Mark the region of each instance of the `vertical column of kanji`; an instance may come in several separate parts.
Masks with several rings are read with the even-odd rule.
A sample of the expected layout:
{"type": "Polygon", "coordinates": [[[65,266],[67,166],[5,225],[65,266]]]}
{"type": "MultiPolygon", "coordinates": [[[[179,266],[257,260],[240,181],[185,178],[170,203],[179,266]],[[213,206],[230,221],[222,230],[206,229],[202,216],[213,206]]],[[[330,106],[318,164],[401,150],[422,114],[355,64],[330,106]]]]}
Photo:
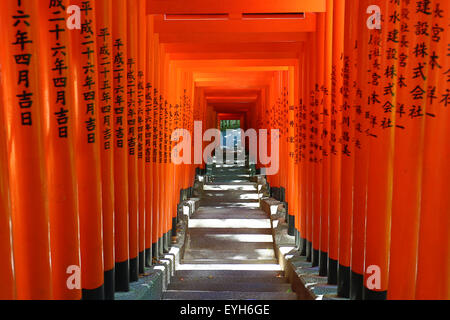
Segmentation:
{"type": "Polygon", "coordinates": [[[450,95],[449,83],[450,79],[450,61],[449,57],[450,37],[449,31],[444,31],[449,20],[450,14],[450,2],[442,1],[415,1],[416,6],[415,10],[410,10],[412,15],[418,15],[422,17],[425,15],[432,16],[432,21],[427,30],[431,39],[422,64],[428,64],[428,88],[423,88],[423,99],[425,99],[425,90],[427,103],[426,109],[422,187],[418,253],[417,274],[415,299],[450,299],[450,206],[448,191],[450,187],[450,171],[448,167],[450,136],[450,117],[449,113],[450,95]]]}
{"type": "Polygon", "coordinates": [[[309,104],[310,125],[309,136],[310,157],[309,182],[310,186],[309,187],[310,192],[309,199],[310,206],[309,215],[310,248],[309,247],[310,259],[314,266],[318,265],[318,260],[313,249],[315,237],[316,211],[316,207],[317,203],[316,199],[318,195],[316,193],[316,174],[318,170],[316,170],[317,162],[317,135],[316,137],[317,129],[317,101],[316,97],[317,81],[317,58],[316,53],[317,37],[316,35],[311,38],[311,67],[310,71],[309,104]]]}
{"type": "Polygon", "coordinates": [[[38,45],[37,30],[38,18],[34,1],[17,1],[2,1],[0,5],[0,31],[5,42],[0,53],[2,90],[3,94],[2,109],[6,133],[6,148],[8,164],[11,199],[12,229],[14,248],[15,277],[17,292],[16,299],[52,299],[52,292],[49,235],[49,221],[41,118],[42,107],[39,98],[38,73],[38,45]]]}
{"type": "Polygon", "coordinates": [[[158,142],[159,150],[160,174],[160,182],[161,194],[160,198],[161,214],[161,236],[162,234],[161,251],[164,255],[168,250],[167,245],[168,201],[168,172],[167,164],[165,163],[166,141],[166,133],[168,125],[167,113],[168,109],[168,102],[165,97],[166,92],[164,82],[165,79],[164,74],[164,56],[162,50],[162,45],[160,44],[158,39],[160,55],[159,66],[158,70],[160,78],[159,83],[160,92],[159,109],[159,114],[161,126],[161,129],[158,142]]]}
{"type": "Polygon", "coordinates": [[[164,45],[162,45],[163,55],[162,73],[163,73],[165,100],[165,109],[164,114],[166,126],[165,127],[163,142],[164,147],[163,160],[165,167],[166,176],[165,180],[166,184],[166,190],[165,194],[166,198],[164,202],[166,206],[165,212],[166,216],[165,229],[165,251],[168,252],[170,245],[170,233],[172,221],[173,190],[174,184],[173,167],[170,161],[170,153],[172,143],[170,137],[173,121],[172,112],[173,106],[170,100],[170,90],[169,77],[170,77],[167,57],[165,54],[164,45]]]}
{"type": "MultiPolygon", "coordinates": [[[[173,164],[171,160],[172,151],[176,146],[173,144],[168,156],[169,158],[169,163],[173,166],[174,174],[174,185],[173,200],[172,211],[171,232],[170,237],[175,240],[177,233],[178,204],[182,201],[182,197],[180,197],[182,190],[180,177],[181,173],[179,170],[181,166],[173,164]]],[[[173,124],[172,131],[182,128],[181,123],[181,109],[180,104],[176,103],[173,107],[173,124]]],[[[172,133],[170,133],[169,138],[171,142],[172,133]]],[[[177,84],[180,80],[177,76],[177,84]]],[[[175,95],[177,92],[175,89],[175,95]]]]}
{"type": "MultiPolygon", "coordinates": [[[[295,202],[295,206],[293,212],[294,216],[295,238],[295,244],[298,249],[300,245],[300,217],[299,213],[301,204],[300,197],[301,182],[300,178],[301,164],[301,144],[302,140],[301,135],[301,117],[300,119],[303,95],[301,87],[302,85],[302,77],[303,67],[300,56],[298,56],[295,76],[293,85],[296,93],[294,100],[296,104],[294,111],[294,161],[294,188],[292,196],[295,202]]],[[[299,55],[301,55],[303,51],[303,45],[299,45],[299,55]]],[[[258,127],[261,127],[261,121],[259,121],[258,127]]]]}
{"type": "MultiPolygon", "coordinates": [[[[270,106],[270,129],[275,131],[276,127],[278,113],[276,113],[275,98],[276,83],[275,76],[274,76],[271,83],[269,100],[270,106]]],[[[280,199],[279,194],[279,190],[280,186],[279,183],[278,174],[273,174],[270,178],[271,189],[272,197],[273,197],[278,200],[280,199]]],[[[268,140],[270,136],[270,130],[268,133],[268,140]]],[[[272,152],[272,150],[269,146],[270,152],[272,152]]],[[[281,151],[281,146],[280,149],[281,151]]]]}
{"type": "Polygon", "coordinates": [[[153,126],[154,134],[153,138],[154,158],[153,157],[154,163],[154,204],[155,202],[154,210],[156,209],[158,220],[156,227],[157,229],[157,255],[159,258],[162,254],[162,228],[163,222],[162,215],[161,198],[162,190],[160,181],[161,177],[160,148],[159,144],[161,127],[162,125],[160,111],[160,100],[162,100],[160,93],[160,83],[159,60],[160,56],[159,51],[159,45],[158,36],[156,33],[153,38],[154,62],[154,102],[153,106],[154,118],[153,126]]]}
{"type": "Polygon", "coordinates": [[[348,298],[350,293],[350,269],[351,247],[351,237],[353,208],[354,178],[354,155],[355,109],[354,104],[356,92],[358,67],[357,62],[358,57],[356,49],[358,46],[357,36],[358,28],[358,21],[362,18],[359,14],[359,3],[355,3],[345,9],[345,23],[344,38],[345,40],[343,62],[343,96],[342,121],[342,164],[341,203],[341,207],[339,228],[338,291],[339,296],[348,298]]]}
{"type": "Polygon", "coordinates": [[[171,119],[170,129],[167,137],[169,144],[167,155],[167,160],[170,168],[170,172],[172,176],[173,185],[171,195],[170,217],[169,226],[169,245],[171,246],[173,236],[176,237],[177,217],[177,205],[180,195],[179,182],[177,174],[177,168],[171,160],[172,151],[174,147],[174,145],[171,139],[172,132],[178,128],[178,123],[179,119],[178,116],[178,112],[179,104],[172,104],[171,110],[169,116],[170,121],[171,119]]]}
{"type": "MultiPolygon", "coordinates": [[[[285,203],[287,208],[288,206],[286,195],[287,180],[288,166],[288,128],[287,117],[288,107],[286,98],[288,94],[287,86],[286,71],[284,71],[279,73],[280,77],[279,100],[279,108],[280,114],[279,121],[279,125],[281,137],[281,150],[280,154],[283,155],[280,159],[280,193],[281,201],[285,203]]],[[[287,209],[286,214],[287,218],[289,217],[287,209]]]]}
{"type": "Polygon", "coordinates": [[[331,118],[330,145],[330,200],[329,223],[328,260],[328,284],[337,284],[339,231],[340,202],[341,196],[341,174],[342,146],[341,142],[342,128],[342,110],[343,98],[342,91],[343,79],[342,74],[343,64],[344,34],[345,0],[335,0],[333,7],[333,49],[332,80],[331,94],[332,98],[330,114],[331,118]]]}
{"type": "Polygon", "coordinates": [[[153,17],[145,15],[145,23],[147,31],[146,36],[146,48],[145,57],[146,63],[145,67],[146,71],[145,82],[146,80],[145,97],[145,181],[146,185],[145,194],[146,201],[145,203],[146,218],[145,228],[146,254],[145,258],[147,267],[152,266],[152,257],[156,251],[157,235],[155,230],[157,223],[157,218],[154,214],[154,208],[153,161],[153,117],[153,78],[153,17]]]}
{"type": "Polygon", "coordinates": [[[102,180],[102,199],[103,221],[103,241],[104,267],[105,299],[110,300],[114,300],[115,284],[115,274],[114,225],[114,154],[113,107],[113,66],[112,27],[112,0],[101,0],[96,2],[96,10],[97,28],[96,32],[97,38],[98,73],[99,85],[100,129],[101,147],[100,148],[102,180]]]}
{"type": "Polygon", "coordinates": [[[383,87],[389,83],[390,79],[381,75],[390,66],[385,53],[393,42],[392,36],[396,33],[395,28],[391,28],[387,23],[389,15],[394,9],[398,9],[398,4],[388,4],[388,0],[382,0],[375,3],[381,8],[381,19],[384,23],[384,28],[371,30],[370,35],[371,46],[370,55],[372,84],[370,88],[368,101],[370,118],[370,154],[367,198],[365,267],[363,299],[386,299],[388,280],[388,263],[389,255],[390,223],[392,204],[393,155],[394,147],[394,132],[393,127],[395,120],[393,113],[385,113],[385,106],[395,99],[390,91],[383,95],[383,87]]]}
{"type": "MultiPolygon", "coordinates": [[[[280,122],[278,121],[280,113],[278,112],[277,97],[278,88],[277,73],[273,78],[271,89],[270,103],[271,107],[271,130],[279,130],[278,124],[280,122]]],[[[280,167],[279,170],[276,174],[272,175],[272,181],[274,192],[274,198],[281,201],[280,192],[281,186],[279,177],[280,171],[280,167]]],[[[278,142],[279,144],[279,149],[281,154],[281,131],[280,133],[278,142]]],[[[272,149],[270,151],[272,154],[272,149]]]]}
{"type": "Polygon", "coordinates": [[[161,175],[160,171],[159,154],[159,148],[158,146],[160,125],[159,104],[159,75],[157,69],[158,64],[157,61],[157,51],[156,47],[157,45],[155,39],[153,39],[155,45],[154,50],[155,54],[154,67],[154,75],[153,118],[153,150],[154,172],[154,194],[154,205],[153,209],[156,216],[157,224],[155,225],[156,229],[157,248],[154,254],[157,258],[161,256],[162,237],[161,230],[162,218],[161,214],[160,193],[161,193],[160,186],[160,179],[161,175]]]}
{"type": "Polygon", "coordinates": [[[316,195],[316,185],[318,181],[316,179],[316,174],[318,171],[316,168],[318,164],[317,161],[317,128],[318,123],[316,91],[317,87],[317,65],[318,59],[316,49],[317,42],[318,40],[316,35],[312,37],[311,44],[311,67],[310,72],[309,109],[310,120],[309,141],[310,151],[309,188],[310,193],[309,198],[310,207],[309,214],[309,226],[308,226],[310,234],[309,245],[310,260],[314,266],[318,266],[318,257],[313,248],[316,237],[316,213],[317,197],[320,197],[320,193],[316,195]]]}
{"type": "Polygon", "coordinates": [[[138,261],[139,249],[138,242],[139,238],[138,195],[138,172],[137,139],[137,70],[138,44],[138,2],[135,0],[127,0],[127,40],[126,44],[127,50],[127,123],[128,167],[129,219],[130,281],[134,282],[139,280],[139,265],[138,261]]]}
{"type": "Polygon", "coordinates": [[[324,31],[325,35],[324,56],[324,77],[323,98],[323,126],[321,134],[322,144],[322,198],[320,224],[320,241],[319,276],[327,276],[328,272],[328,233],[330,202],[330,143],[331,119],[330,113],[331,111],[331,88],[332,84],[331,80],[332,68],[333,28],[333,0],[327,0],[326,4],[327,8],[325,15],[325,22],[324,31]]]}
{"type": "MultiPolygon", "coordinates": [[[[281,124],[284,132],[284,136],[283,140],[284,144],[284,157],[280,157],[281,160],[283,160],[284,172],[283,177],[283,190],[282,194],[283,196],[283,200],[286,204],[288,210],[289,210],[289,205],[287,197],[287,193],[289,174],[288,176],[289,170],[289,97],[290,93],[289,86],[289,72],[284,70],[283,75],[283,92],[282,96],[283,104],[283,116],[281,124]]],[[[292,220],[291,225],[293,221],[292,218],[289,218],[289,212],[290,211],[286,211],[287,221],[292,220]]],[[[292,236],[293,234],[292,225],[290,232],[292,236]]],[[[290,204],[293,205],[293,203],[290,204]]]]}
{"type": "Polygon", "coordinates": [[[284,102],[282,98],[284,90],[283,89],[283,72],[277,72],[277,77],[275,89],[275,94],[276,102],[275,106],[276,118],[276,124],[275,128],[280,131],[279,145],[280,143],[280,153],[284,157],[280,157],[279,170],[277,176],[278,176],[279,192],[279,200],[283,202],[285,201],[284,196],[284,191],[285,169],[285,165],[284,161],[285,157],[285,131],[283,117],[284,119],[284,102]]]}
{"type": "Polygon", "coordinates": [[[166,200],[164,201],[166,204],[166,214],[165,245],[165,251],[169,252],[170,246],[170,231],[172,228],[172,215],[174,195],[174,176],[173,167],[170,159],[170,155],[172,147],[172,141],[170,137],[172,131],[173,119],[173,104],[167,99],[170,99],[169,75],[168,60],[164,52],[164,91],[166,96],[164,117],[166,122],[166,129],[164,133],[164,164],[166,168],[166,200]]]}
{"type": "Polygon", "coordinates": [[[368,173],[369,151],[370,150],[368,130],[369,121],[368,116],[370,108],[367,103],[370,81],[369,42],[369,31],[366,20],[367,16],[366,12],[367,8],[370,4],[370,0],[365,0],[360,2],[358,10],[358,15],[361,19],[358,23],[358,35],[357,39],[358,43],[356,50],[357,62],[357,86],[354,106],[355,110],[354,165],[354,184],[353,207],[351,246],[351,264],[350,287],[350,298],[354,300],[358,300],[362,299],[363,280],[364,270],[365,238],[365,226],[367,195],[368,181],[368,173]]]}
{"type": "MultiPolygon", "coordinates": [[[[181,106],[182,110],[182,128],[186,130],[191,134],[191,137],[193,136],[193,132],[191,130],[191,124],[192,120],[190,118],[191,106],[190,97],[192,97],[192,90],[184,89],[184,94],[181,106]]],[[[191,164],[183,164],[180,169],[182,174],[184,174],[183,183],[183,189],[186,190],[183,199],[184,200],[191,197],[192,187],[191,177],[191,173],[193,169],[191,164]]],[[[183,88],[189,88],[192,86],[191,80],[186,72],[182,72],[184,79],[183,84],[183,88]]],[[[191,156],[189,158],[192,164],[192,160],[193,156],[191,152],[191,156]]],[[[183,139],[188,139],[188,136],[183,136],[183,139]]],[[[191,138],[190,144],[192,147],[192,138],[191,138]]]]}
{"type": "Polygon", "coordinates": [[[315,164],[314,201],[313,224],[314,229],[313,236],[313,254],[312,258],[313,266],[319,266],[320,260],[321,219],[323,180],[323,150],[322,146],[323,142],[322,136],[323,128],[324,84],[325,69],[325,13],[321,13],[318,15],[317,26],[317,33],[315,46],[316,58],[317,60],[316,67],[315,102],[314,103],[316,124],[315,135],[316,160],[315,164]]]}
{"type": "MultiPolygon", "coordinates": [[[[0,113],[0,194],[2,195],[0,198],[0,256],[4,257],[0,266],[0,300],[14,300],[16,297],[15,278],[12,239],[11,216],[11,202],[9,184],[8,160],[6,139],[7,135],[6,129],[7,125],[4,120],[4,116],[3,112],[6,108],[6,102],[3,98],[3,90],[5,86],[4,81],[5,69],[6,67],[3,63],[3,58],[0,54],[0,109],[2,110],[0,113]]],[[[5,32],[10,31],[0,23],[0,34],[3,39],[7,38],[5,32]]],[[[4,9],[1,5],[0,8],[4,9]]]]}
{"type": "Polygon", "coordinates": [[[70,56],[69,47],[69,32],[66,26],[66,9],[69,1],[39,1],[38,6],[41,49],[38,54],[41,62],[39,71],[40,77],[41,92],[46,93],[41,95],[42,115],[44,130],[44,148],[46,156],[46,167],[49,198],[48,201],[49,207],[52,271],[53,298],[59,300],[81,300],[81,289],[77,289],[73,282],[69,287],[67,283],[68,272],[73,272],[74,265],[78,269],[80,265],[80,249],[79,226],[74,151],[74,138],[73,123],[74,101],[69,79],[70,56]]]}
{"type": "MultiPolygon", "coordinates": [[[[139,241],[139,273],[143,274],[145,270],[145,262],[150,260],[146,257],[151,257],[151,245],[146,246],[146,237],[147,229],[146,220],[147,216],[146,211],[146,197],[148,185],[146,185],[146,159],[145,154],[146,150],[145,146],[146,132],[145,128],[146,122],[146,115],[145,111],[146,105],[146,90],[147,76],[146,65],[147,35],[146,4],[146,0],[138,0],[138,15],[137,20],[138,32],[138,47],[137,70],[137,129],[138,159],[138,191],[139,241]]],[[[149,226],[151,229],[151,222],[149,226]]]]}
{"type": "Polygon", "coordinates": [[[404,3],[388,17],[389,33],[389,46],[386,57],[388,64],[384,75],[389,79],[384,92],[390,97],[396,92],[396,103],[389,101],[384,104],[385,113],[396,113],[395,131],[394,176],[392,208],[392,219],[389,270],[389,282],[388,299],[415,299],[416,265],[418,242],[420,208],[422,184],[422,171],[425,117],[433,117],[432,113],[426,113],[426,99],[424,95],[426,87],[428,64],[426,60],[427,50],[429,43],[429,27],[431,23],[431,14],[416,12],[416,1],[412,1],[408,4],[404,3]]]}
{"type": "Polygon", "coordinates": [[[285,98],[287,106],[288,111],[286,124],[288,129],[287,136],[287,147],[288,155],[287,153],[288,164],[287,171],[286,200],[288,204],[287,210],[288,222],[288,234],[295,237],[295,200],[294,196],[295,190],[295,176],[294,174],[295,168],[295,108],[294,101],[291,94],[294,88],[291,84],[291,80],[294,76],[292,71],[286,73],[285,81],[289,89],[285,98]]]}
{"type": "Polygon", "coordinates": [[[96,45],[96,28],[95,1],[70,0],[70,4],[80,7],[81,30],[72,30],[70,34],[71,38],[73,70],[71,81],[77,103],[75,107],[75,140],[76,170],[78,181],[81,253],[82,287],[83,299],[104,299],[104,278],[102,212],[101,183],[100,154],[100,147],[101,139],[99,135],[98,123],[99,109],[96,45]]]}
{"type": "Polygon", "coordinates": [[[301,53],[300,60],[302,67],[300,78],[301,76],[301,87],[300,91],[302,96],[300,103],[299,115],[300,121],[300,127],[299,129],[301,138],[300,145],[300,164],[298,176],[300,185],[298,197],[299,197],[299,230],[299,251],[301,255],[306,255],[306,179],[305,181],[306,173],[307,156],[306,151],[306,118],[307,120],[306,111],[306,81],[307,61],[306,57],[307,49],[304,45],[301,53]]]}
{"type": "Polygon", "coordinates": [[[128,168],[127,129],[128,125],[127,120],[127,33],[127,5],[126,0],[113,0],[113,26],[112,30],[113,52],[113,102],[114,106],[113,110],[114,134],[114,194],[115,200],[114,204],[115,216],[115,273],[116,291],[123,292],[129,291],[130,274],[129,249],[128,177],[128,168]]]}
{"type": "MultiPolygon", "coordinates": [[[[313,151],[311,147],[312,142],[311,138],[312,122],[311,99],[311,91],[313,87],[312,80],[313,82],[312,61],[312,47],[307,48],[306,65],[307,67],[305,77],[305,90],[306,98],[305,102],[306,124],[305,131],[306,137],[305,146],[306,155],[305,178],[305,225],[306,247],[306,253],[307,261],[311,262],[312,254],[312,207],[312,180],[311,182],[312,174],[312,153],[313,151]]],[[[309,40],[311,41],[313,36],[310,34],[309,40]]]]}
{"type": "MultiPolygon", "coordinates": [[[[183,72],[187,75],[186,85],[189,94],[188,97],[185,112],[185,124],[187,129],[190,134],[192,138],[194,133],[193,131],[194,117],[194,102],[196,97],[195,92],[193,81],[193,74],[191,73],[183,72]]],[[[195,177],[195,171],[194,156],[195,155],[191,154],[191,163],[186,166],[187,171],[186,176],[187,181],[185,187],[189,188],[188,197],[189,198],[193,197],[193,192],[195,177]]],[[[194,142],[191,137],[191,147],[194,142]]]]}

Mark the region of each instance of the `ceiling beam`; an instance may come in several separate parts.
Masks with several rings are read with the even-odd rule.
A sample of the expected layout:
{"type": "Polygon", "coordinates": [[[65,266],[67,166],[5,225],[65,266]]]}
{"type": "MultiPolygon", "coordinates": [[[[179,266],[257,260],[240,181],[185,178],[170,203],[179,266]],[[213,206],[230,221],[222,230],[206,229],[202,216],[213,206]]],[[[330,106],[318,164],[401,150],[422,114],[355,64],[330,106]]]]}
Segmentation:
{"type": "Polygon", "coordinates": [[[308,33],[302,32],[276,32],[264,33],[260,32],[256,33],[247,33],[241,32],[237,33],[225,32],[213,32],[209,33],[205,32],[200,32],[196,33],[163,33],[159,34],[159,41],[162,43],[191,43],[195,44],[202,43],[207,43],[211,44],[220,43],[245,43],[278,42],[304,42],[308,40],[308,33]]]}
{"type": "Polygon", "coordinates": [[[200,20],[196,21],[174,20],[166,20],[161,16],[155,17],[154,26],[155,33],[180,33],[184,34],[199,33],[285,33],[308,32],[316,32],[316,14],[306,14],[305,19],[290,19],[248,20],[200,20]]]}
{"type": "Polygon", "coordinates": [[[248,0],[244,1],[240,0],[228,0],[224,1],[212,0],[147,0],[147,14],[205,14],[228,13],[287,13],[310,12],[325,12],[326,8],[326,0],[248,0]]]}

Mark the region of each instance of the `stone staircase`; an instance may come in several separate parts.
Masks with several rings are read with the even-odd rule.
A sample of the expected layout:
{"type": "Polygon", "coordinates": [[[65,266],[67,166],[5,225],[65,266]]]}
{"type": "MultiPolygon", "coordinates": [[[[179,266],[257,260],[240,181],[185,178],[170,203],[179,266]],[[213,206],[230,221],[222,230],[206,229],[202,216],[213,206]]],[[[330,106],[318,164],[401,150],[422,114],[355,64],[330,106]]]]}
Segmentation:
{"type": "Polygon", "coordinates": [[[190,220],[184,257],[175,275],[163,296],[164,300],[297,300],[297,295],[293,293],[275,256],[270,219],[259,207],[260,192],[258,184],[251,181],[251,171],[246,161],[235,161],[234,164],[214,164],[209,169],[208,182],[204,184],[199,208],[190,220]]]}

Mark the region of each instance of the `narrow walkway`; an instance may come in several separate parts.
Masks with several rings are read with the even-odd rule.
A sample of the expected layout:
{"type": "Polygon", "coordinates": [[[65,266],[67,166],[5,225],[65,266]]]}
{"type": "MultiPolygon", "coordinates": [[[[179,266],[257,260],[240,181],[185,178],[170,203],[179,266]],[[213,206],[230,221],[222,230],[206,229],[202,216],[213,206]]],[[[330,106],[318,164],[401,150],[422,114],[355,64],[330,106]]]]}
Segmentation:
{"type": "Polygon", "coordinates": [[[167,300],[295,300],[296,296],[287,282],[275,256],[270,220],[266,213],[259,209],[257,184],[250,182],[249,169],[242,164],[231,166],[217,166],[210,177],[212,181],[204,186],[204,192],[199,209],[189,222],[188,239],[184,259],[163,297],[167,300]]]}

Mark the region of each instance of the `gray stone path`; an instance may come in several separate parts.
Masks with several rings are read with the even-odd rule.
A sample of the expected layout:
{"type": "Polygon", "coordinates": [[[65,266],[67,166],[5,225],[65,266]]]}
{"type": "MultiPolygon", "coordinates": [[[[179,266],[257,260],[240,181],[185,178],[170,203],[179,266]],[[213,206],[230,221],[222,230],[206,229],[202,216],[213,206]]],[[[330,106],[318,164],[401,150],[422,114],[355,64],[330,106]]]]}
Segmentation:
{"type": "Polygon", "coordinates": [[[187,243],[184,257],[181,264],[163,297],[167,300],[296,300],[296,295],[292,290],[279,266],[275,256],[270,220],[266,213],[259,209],[257,184],[250,182],[248,168],[241,166],[233,166],[224,168],[215,168],[211,177],[212,182],[205,185],[199,209],[190,220],[187,243]]]}

